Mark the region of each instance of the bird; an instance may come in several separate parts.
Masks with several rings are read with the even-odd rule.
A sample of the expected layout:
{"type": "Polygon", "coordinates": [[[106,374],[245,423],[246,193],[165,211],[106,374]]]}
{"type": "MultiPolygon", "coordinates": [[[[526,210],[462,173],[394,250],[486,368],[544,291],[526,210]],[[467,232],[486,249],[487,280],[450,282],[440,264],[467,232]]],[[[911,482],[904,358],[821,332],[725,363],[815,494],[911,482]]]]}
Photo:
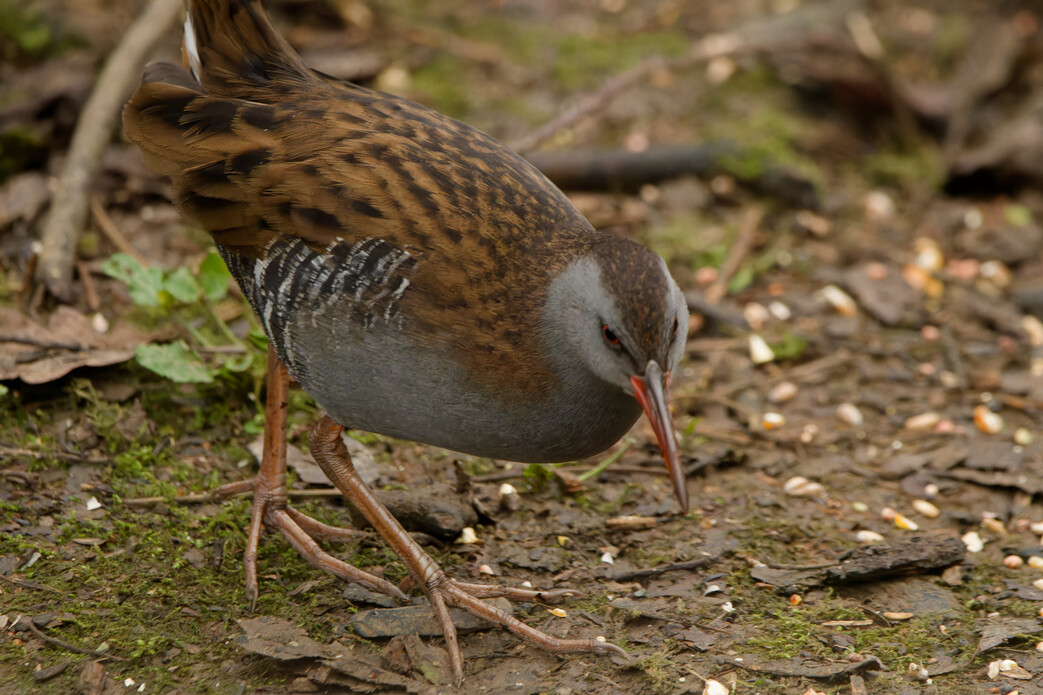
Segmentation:
{"type": "Polygon", "coordinates": [[[270,22],[260,0],[187,0],[182,65],[156,63],[146,66],[141,84],[123,110],[124,131],[155,172],[170,177],[176,208],[208,231],[269,339],[264,455],[256,479],[221,486],[222,493],[254,491],[251,523],[244,558],[247,598],[257,602],[257,546],[264,528],[277,530],[315,567],[404,600],[401,588],[330,555],[315,541],[341,538],[351,531],[319,523],[286,504],[286,395],[291,376],[324,410],[308,442],[316,462],[401,558],[439,619],[455,678],[463,681],[463,658],[447,606],[465,608],[554,653],[587,652],[626,655],[622,648],[602,638],[565,640],[549,636],[483,600],[490,597],[551,601],[579,594],[571,590],[541,591],[468,583],[450,578],[389,513],[355,472],[340,435],[348,427],[485,457],[523,462],[560,462],[588,457],[613,446],[644,412],[652,425],[682,511],[688,510],[688,494],[669,405],[669,382],[685,350],[689,319],[684,297],[662,257],[635,241],[595,229],[563,194],[525,159],[485,133],[410,100],[334,78],[309,68],[270,22]]]}

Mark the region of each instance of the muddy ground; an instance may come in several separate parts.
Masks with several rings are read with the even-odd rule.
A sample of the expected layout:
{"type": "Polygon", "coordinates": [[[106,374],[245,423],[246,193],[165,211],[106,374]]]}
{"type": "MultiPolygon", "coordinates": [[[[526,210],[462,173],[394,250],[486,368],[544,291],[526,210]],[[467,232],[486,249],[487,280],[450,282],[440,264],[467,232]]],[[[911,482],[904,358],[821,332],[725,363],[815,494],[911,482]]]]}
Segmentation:
{"type": "MultiPolygon", "coordinates": [[[[710,678],[734,693],[1043,693],[1043,547],[1043,226],[1043,116],[1043,34],[1032,2],[710,3],[641,0],[468,2],[272,2],[276,24],[311,63],[329,73],[407,95],[486,130],[535,158],[597,226],[642,240],[666,257],[693,308],[686,359],[671,383],[693,510],[681,516],[645,422],[605,456],[555,468],[482,460],[366,433],[353,433],[355,461],[375,487],[445,514],[421,527],[431,551],[455,578],[585,592],[562,606],[517,604],[515,615],[554,636],[609,638],[633,659],[551,655],[483,625],[462,635],[467,693],[703,693],[710,678]],[[573,119],[534,137],[538,127],[571,112],[573,119]],[[477,543],[457,543],[464,525],[476,529],[477,543]],[[622,173],[605,164],[626,154],[622,173]]],[[[149,173],[120,135],[112,139],[91,190],[92,212],[76,248],[72,293],[63,303],[32,279],[38,239],[76,121],[100,64],[141,8],[137,1],[10,1],[0,3],[0,669],[0,693],[450,692],[445,653],[422,608],[373,612],[383,601],[309,567],[275,534],[263,538],[259,568],[262,596],[253,612],[244,596],[241,558],[250,500],[209,501],[207,489],[252,475],[262,422],[264,342],[241,298],[212,263],[207,235],[177,220],[165,183],[149,173]]],[[[306,453],[292,456],[293,504],[329,523],[350,525],[351,514],[323,484],[306,453]]],[[[406,570],[378,539],[367,534],[333,552],[397,583],[406,570]]],[[[299,391],[291,397],[291,443],[305,452],[316,405],[299,391]]],[[[178,31],[170,30],[153,56],[175,57],[178,31]]]]}

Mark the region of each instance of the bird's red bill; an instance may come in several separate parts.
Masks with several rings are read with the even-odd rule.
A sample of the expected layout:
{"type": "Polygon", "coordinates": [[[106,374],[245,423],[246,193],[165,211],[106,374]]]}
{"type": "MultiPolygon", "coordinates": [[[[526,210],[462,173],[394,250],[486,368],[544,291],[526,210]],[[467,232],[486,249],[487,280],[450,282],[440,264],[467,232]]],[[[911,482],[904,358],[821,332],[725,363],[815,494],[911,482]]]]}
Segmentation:
{"type": "Polygon", "coordinates": [[[635,395],[651,424],[666,464],[678,500],[683,511],[687,513],[689,506],[685,476],[672,424],[669,407],[668,390],[669,373],[663,373],[656,362],[652,360],[649,364],[644,377],[636,376],[631,377],[635,395]]]}

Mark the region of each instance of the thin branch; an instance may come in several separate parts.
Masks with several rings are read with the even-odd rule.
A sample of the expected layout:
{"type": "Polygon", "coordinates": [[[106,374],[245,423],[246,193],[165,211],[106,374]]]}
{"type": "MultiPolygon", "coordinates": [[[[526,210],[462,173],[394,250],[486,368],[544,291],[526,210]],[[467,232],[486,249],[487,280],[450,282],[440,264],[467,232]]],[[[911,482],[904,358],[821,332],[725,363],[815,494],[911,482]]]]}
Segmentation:
{"type": "Polygon", "coordinates": [[[755,236],[765,213],[759,206],[746,211],[740,224],[737,237],[719,270],[717,279],[704,291],[704,299],[711,304],[716,304],[725,296],[730,282],[752,249],[755,236]]]}
{"type": "Polygon", "coordinates": [[[602,110],[610,101],[621,93],[648,79],[650,75],[661,69],[682,69],[703,63],[718,57],[736,54],[747,47],[735,34],[719,34],[706,37],[695,44],[685,56],[673,59],[655,56],[642,61],[630,69],[607,80],[596,90],[583,96],[572,106],[559,115],[533,131],[508,143],[511,148],[519,153],[532,149],[558,132],[571,126],[587,115],[602,110]]]}
{"type": "Polygon", "coordinates": [[[109,57],[80,116],[41,237],[42,251],[36,277],[54,295],[64,301],[72,301],[72,275],[76,245],[86,221],[88,206],[88,191],[100,168],[103,153],[108,145],[122,106],[129,97],[139,78],[141,67],[148,53],[162,36],[168,33],[180,14],[183,0],[153,0],[126,33],[109,57]]]}
{"type": "Polygon", "coordinates": [[[50,636],[45,633],[33,624],[31,618],[27,623],[30,630],[38,637],[46,642],[53,644],[71,652],[85,654],[94,657],[108,659],[120,662],[129,662],[130,660],[125,658],[119,657],[104,651],[86,649],[58,639],[50,636]]]}

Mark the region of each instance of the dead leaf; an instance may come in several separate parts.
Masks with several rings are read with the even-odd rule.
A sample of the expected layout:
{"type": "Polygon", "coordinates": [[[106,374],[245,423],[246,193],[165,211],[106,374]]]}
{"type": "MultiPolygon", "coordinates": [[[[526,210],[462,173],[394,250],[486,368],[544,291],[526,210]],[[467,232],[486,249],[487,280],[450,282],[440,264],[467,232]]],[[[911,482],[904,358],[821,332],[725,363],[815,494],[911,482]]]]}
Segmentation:
{"type": "Polygon", "coordinates": [[[105,334],[94,331],[89,318],[69,306],[60,306],[51,317],[46,327],[15,310],[0,307],[0,380],[19,379],[29,384],[41,384],[56,380],[77,368],[87,366],[96,367],[122,363],[132,358],[138,345],[148,342],[148,336],[125,324],[120,325],[105,334]]]}
{"type": "Polygon", "coordinates": [[[321,644],[311,639],[306,632],[289,621],[273,617],[261,617],[252,619],[241,619],[237,621],[245,634],[238,639],[238,644],[245,650],[271,658],[284,661],[299,659],[341,659],[351,655],[351,651],[337,642],[326,645],[321,644]]]}
{"type": "Polygon", "coordinates": [[[980,631],[981,636],[977,647],[978,651],[983,652],[996,647],[1019,636],[1038,635],[1043,632],[1043,628],[1037,620],[1028,618],[997,618],[982,624],[980,631]]]}

